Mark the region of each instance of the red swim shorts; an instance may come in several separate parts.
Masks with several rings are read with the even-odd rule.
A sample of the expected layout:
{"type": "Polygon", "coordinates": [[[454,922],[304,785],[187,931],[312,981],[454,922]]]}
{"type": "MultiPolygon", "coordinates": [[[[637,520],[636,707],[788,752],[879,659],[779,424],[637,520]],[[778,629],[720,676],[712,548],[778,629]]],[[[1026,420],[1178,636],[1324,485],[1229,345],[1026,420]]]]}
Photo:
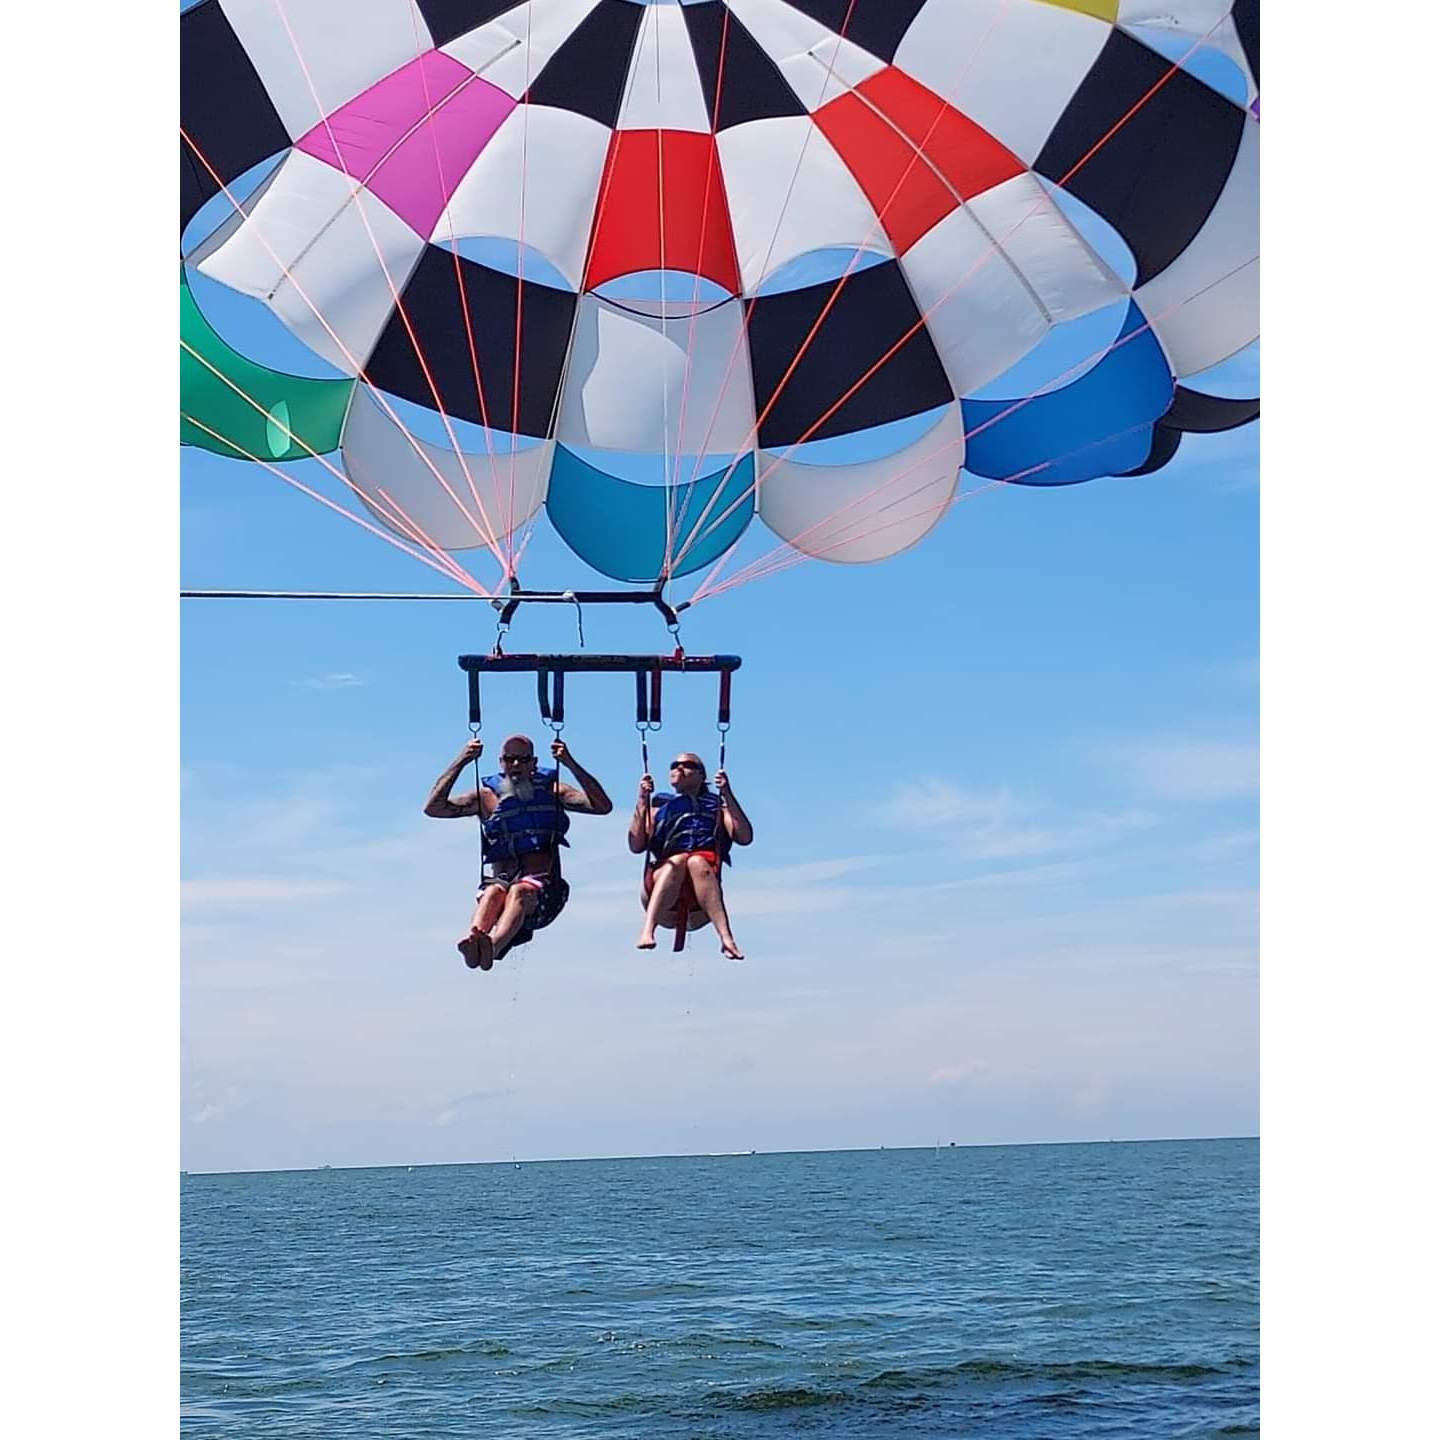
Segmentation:
{"type": "MultiPolygon", "coordinates": [[[[677,858],[688,858],[696,856],[704,860],[718,876],[721,863],[718,853],[713,850],[698,850],[687,852],[679,852],[674,856],[670,856],[660,863],[665,864],[677,858]]],[[[650,864],[645,868],[643,885],[644,893],[647,900],[653,889],[654,883],[654,876],[658,866],[650,864]]]]}
{"type": "MultiPolygon", "coordinates": [[[[709,923],[695,896],[691,879],[687,873],[677,894],[675,906],[656,919],[663,928],[675,928],[682,908],[686,913],[686,930],[699,929],[709,923]]],[[[698,856],[709,864],[719,880],[721,863],[718,853],[712,850],[679,852],[683,857],[698,856]]],[[[641,903],[647,906],[654,889],[656,866],[648,863],[643,876],[641,903]]],[[[678,857],[670,856],[662,864],[678,857]]]]}

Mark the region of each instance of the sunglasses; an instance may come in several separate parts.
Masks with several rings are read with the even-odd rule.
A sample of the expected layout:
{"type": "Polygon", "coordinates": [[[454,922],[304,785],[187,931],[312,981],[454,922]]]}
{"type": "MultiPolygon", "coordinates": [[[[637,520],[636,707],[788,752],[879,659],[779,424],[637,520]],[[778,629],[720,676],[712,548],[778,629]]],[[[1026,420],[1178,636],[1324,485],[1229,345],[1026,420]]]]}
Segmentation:
{"type": "Polygon", "coordinates": [[[536,756],[532,754],[502,754],[501,760],[506,762],[521,763],[534,763],[536,760],[536,756]]]}
{"type": "Polygon", "coordinates": [[[698,770],[703,768],[699,763],[691,761],[678,760],[671,763],[670,769],[698,770]]]}

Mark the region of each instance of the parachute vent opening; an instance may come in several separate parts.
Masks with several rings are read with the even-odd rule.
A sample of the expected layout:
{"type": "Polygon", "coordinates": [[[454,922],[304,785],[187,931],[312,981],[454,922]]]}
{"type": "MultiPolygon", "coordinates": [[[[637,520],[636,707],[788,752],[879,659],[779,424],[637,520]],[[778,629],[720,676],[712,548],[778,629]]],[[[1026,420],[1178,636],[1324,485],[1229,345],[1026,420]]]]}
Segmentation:
{"type": "Polygon", "coordinates": [[[284,160],[286,152],[280,151],[257,163],[203,203],[182,229],[180,243],[181,256],[189,256],[203,245],[228,223],[236,219],[258,195],[284,160]]]}
{"type": "Polygon", "coordinates": [[[1178,66],[1195,79],[1241,108],[1249,107],[1252,97],[1251,81],[1237,60],[1212,45],[1196,45],[1193,36],[1179,31],[1162,29],[1157,26],[1136,24],[1127,28],[1130,34],[1149,48],[1178,66]]]}
{"type": "Polygon", "coordinates": [[[573,293],[575,288],[550,258],[533,246],[508,237],[490,236],[474,236],[458,237],[437,236],[433,241],[438,247],[458,254],[465,259],[503,275],[523,279],[525,283],[545,286],[552,289],[573,293]]]}
{"type": "Polygon", "coordinates": [[[965,396],[966,400],[1001,401],[1035,397],[1062,389],[1092,370],[1110,353],[1122,332],[1132,304],[1126,299],[1075,319],[1063,322],[1049,329],[1036,346],[994,380],[965,396]]]}
{"type": "Polygon", "coordinates": [[[1257,340],[1206,370],[1187,376],[1184,381],[1186,388],[1208,395],[1223,398],[1246,399],[1258,396],[1260,392],[1260,344],[1257,340]]]}
{"type": "Polygon", "coordinates": [[[347,380],[352,377],[301,341],[262,299],[249,296],[208,278],[202,271],[187,267],[187,279],[193,301],[211,329],[230,347],[261,366],[295,376],[319,380],[347,380]]]}
{"type": "Polygon", "coordinates": [[[786,262],[767,275],[754,292],[760,296],[776,295],[837,281],[849,274],[854,274],[885,263],[894,257],[869,249],[835,246],[808,251],[786,262]]]}
{"type": "Polygon", "coordinates": [[[609,280],[594,289],[594,294],[618,308],[637,314],[664,319],[682,319],[712,310],[731,301],[734,296],[717,282],[692,272],[667,269],[638,271],[609,280]]]}

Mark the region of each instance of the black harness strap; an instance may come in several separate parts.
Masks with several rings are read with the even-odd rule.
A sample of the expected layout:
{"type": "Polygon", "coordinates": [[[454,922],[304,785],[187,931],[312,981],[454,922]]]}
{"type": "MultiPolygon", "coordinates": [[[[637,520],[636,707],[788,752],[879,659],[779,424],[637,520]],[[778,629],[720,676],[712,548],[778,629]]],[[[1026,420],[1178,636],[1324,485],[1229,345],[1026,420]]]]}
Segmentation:
{"type": "Polygon", "coordinates": [[[469,709],[469,722],[473,734],[477,736],[481,727],[482,719],[479,672],[472,670],[467,673],[469,709]]]}
{"type": "Polygon", "coordinates": [[[726,744],[728,732],[731,726],[731,694],[732,672],[727,670],[720,673],[719,688],[719,698],[717,720],[717,729],[720,735],[719,758],[718,769],[724,770],[726,761],[726,744]]]}
{"type": "MultiPolygon", "coordinates": [[[[561,669],[552,670],[543,668],[537,671],[537,684],[539,704],[542,720],[558,742],[565,723],[564,692],[565,671],[561,669]]],[[[560,765],[557,760],[552,785],[558,833],[560,818],[564,808],[562,795],[560,765]]],[[[558,868],[560,848],[556,846],[552,863],[558,868]]]]}
{"type": "Polygon", "coordinates": [[[537,689],[540,712],[543,722],[557,734],[564,725],[564,689],[565,671],[542,668],[537,671],[537,689]]]}
{"type": "MultiPolygon", "coordinates": [[[[485,825],[482,794],[483,787],[480,766],[480,758],[477,753],[473,761],[479,844],[479,878],[477,893],[485,887],[487,864],[485,825]]],[[[479,739],[482,727],[482,714],[479,671],[467,671],[469,712],[469,727],[472,738],[479,739]]]]}

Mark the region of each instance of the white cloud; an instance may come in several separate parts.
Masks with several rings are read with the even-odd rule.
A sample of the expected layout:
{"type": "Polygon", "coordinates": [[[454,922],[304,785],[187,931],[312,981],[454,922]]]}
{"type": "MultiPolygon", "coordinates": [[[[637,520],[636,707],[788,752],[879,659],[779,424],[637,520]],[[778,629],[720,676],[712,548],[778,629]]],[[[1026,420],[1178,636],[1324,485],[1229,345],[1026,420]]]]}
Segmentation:
{"type": "Polygon", "coordinates": [[[928,1082],[930,1086],[948,1087],[964,1084],[989,1070],[990,1066],[985,1060],[971,1058],[958,1063],[937,1068],[930,1074],[928,1082]]]}
{"type": "Polygon", "coordinates": [[[898,826],[912,825],[925,826],[952,824],[993,824],[999,816],[1006,814],[1014,807],[1008,790],[983,792],[967,790],[946,781],[936,780],[924,783],[907,783],[898,787],[883,814],[889,822],[898,826]]]}
{"type": "Polygon", "coordinates": [[[1213,835],[1197,841],[1184,851],[1185,858],[1200,861],[1222,861],[1253,854],[1259,845],[1260,833],[1258,829],[1247,829],[1240,831],[1213,835]]]}
{"type": "Polygon", "coordinates": [[[865,890],[859,885],[839,886],[830,883],[875,867],[882,862],[876,857],[849,857],[778,867],[771,867],[744,873],[735,884],[732,897],[727,894],[727,903],[735,917],[748,917],[831,912],[851,905],[870,902],[865,890]]]}
{"type": "Polygon", "coordinates": [[[187,1115],[190,1124],[197,1126],[206,1124],[242,1109],[249,1103],[247,1097],[234,1085],[225,1085],[218,1095],[211,1097],[196,1098],[196,1108],[187,1115]]]}
{"type": "Polygon", "coordinates": [[[347,817],[359,817],[384,774],[377,768],[339,763],[315,772],[289,777],[270,794],[258,793],[254,778],[218,767],[194,783],[185,799],[181,850],[190,859],[203,854],[209,862],[236,868],[248,864],[250,855],[271,857],[268,862],[302,860],[321,845],[336,847],[350,839],[347,817]]]}
{"type": "Polygon", "coordinates": [[[1159,908],[1166,911],[1179,910],[1202,910],[1213,912],[1225,911],[1248,917],[1253,915],[1258,905],[1258,891],[1250,886],[1168,892],[1147,896],[1137,896],[1121,903],[1136,909],[1159,908]]]}
{"type": "Polygon", "coordinates": [[[1258,426],[1249,425],[1233,430],[1211,434],[1193,434],[1186,436],[1178,457],[1184,468],[1175,467],[1177,478],[1212,481],[1217,493],[1255,492],[1259,489],[1258,426]]]}
{"type": "Polygon", "coordinates": [[[749,879],[758,886],[781,887],[822,884],[884,863],[882,856],[856,856],[802,863],[788,866],[772,866],[747,871],[749,879]]]}
{"type": "Polygon", "coordinates": [[[1259,783],[1259,746],[1254,741],[1229,741],[1179,737],[1164,737],[1107,748],[1110,762],[1129,772],[1134,782],[1143,790],[1162,799],[1203,802],[1240,798],[1256,794],[1259,783]]]}
{"type": "Polygon", "coordinates": [[[494,1087],[482,1089],[456,1097],[445,1104],[428,1122],[429,1127],[443,1129],[449,1127],[462,1118],[475,1106],[493,1103],[504,1100],[506,1093],[502,1088],[494,1087]]]}
{"type": "Polygon", "coordinates": [[[470,905],[477,859],[474,821],[438,825],[419,816],[420,797],[383,772],[330,768],[298,779],[201,776],[189,800],[185,988],[185,1044],[214,1072],[207,1086],[187,1085],[185,1139],[191,1168],[399,1158],[443,1160],[512,1154],[518,1134],[533,1154],[781,1147],[793,1133],[809,1144],[848,1140],[837,1119],[857,1075],[878,1089],[876,1116],[966,1108],[983,1090],[987,1122],[1024,1136],[1013,1097],[1029,1085],[1048,1114],[1081,1115],[1076,1132],[1111,1124],[1069,1103],[1093,1067],[1094,1045],[1071,1057],[1060,1044],[1078,1006],[1094,1006],[1088,1026],[1114,1017],[1117,1053],[1200,1053],[1247,1006],[1253,959],[1253,895],[1215,891],[1116,903],[1112,860],[1095,852],[1150,823],[1140,810],[1102,815],[997,788],[934,787],[913,801],[936,820],[910,834],[865,836],[875,853],[768,866],[769,846],[739,852],[726,881],[747,966],[722,966],[712,933],[695,936],[684,954],[634,952],[641,861],[624,852],[625,814],[576,822],[565,864],[575,890],[568,914],[538,942],[484,976],[463,969],[453,945],[470,905]],[[1183,979],[1189,993],[1215,994],[1226,1023],[1193,1026],[1190,1009],[1165,1008],[1183,979]],[[873,884],[903,887],[897,914],[884,926],[859,913],[873,884]],[[1014,861],[958,868],[952,840],[976,855],[1018,853],[1014,861]],[[930,845],[939,865],[912,872],[884,850],[917,852],[930,845]],[[230,1081],[251,1100],[224,1120],[230,1081]],[[977,888],[932,898],[927,880],[977,888]],[[649,1104],[680,1073],[687,1081],[664,1105],[649,1104]],[[1101,870],[1112,880],[1105,891],[1074,880],[1101,870]],[[994,1095],[1013,1108],[995,1121],[994,1095]]]}
{"type": "Polygon", "coordinates": [[[942,881],[929,888],[938,890],[981,889],[1039,884],[1051,886],[1072,881],[1092,873],[1094,867],[1088,863],[1076,861],[1055,861],[1045,863],[994,870],[956,880],[942,881]]]}
{"type": "Polygon", "coordinates": [[[1113,814],[1089,813],[1050,817],[1040,812],[1040,806],[1018,800],[1009,790],[971,791],[942,780],[899,786],[882,814],[895,826],[947,828],[944,846],[951,858],[974,861],[1015,859],[1089,849],[1120,834],[1148,827],[1154,819],[1144,811],[1133,809],[1113,814]]]}
{"type": "Polygon", "coordinates": [[[338,895],[348,888],[341,882],[334,880],[311,880],[280,876],[252,875],[218,876],[184,881],[181,886],[182,907],[205,907],[244,906],[305,901],[338,895]]]}
{"type": "Polygon", "coordinates": [[[293,683],[299,688],[326,690],[362,687],[367,683],[363,678],[347,671],[313,676],[293,683]]]}
{"type": "Polygon", "coordinates": [[[1077,1111],[1088,1114],[1103,1110],[1111,1100],[1113,1087],[1106,1078],[1098,1075],[1092,1075],[1085,1078],[1069,1097],[1069,1103],[1077,1111]]]}
{"type": "Polygon", "coordinates": [[[1234,692],[1248,706],[1253,707],[1255,693],[1260,685],[1261,669],[1259,655],[1214,661],[1198,666],[1193,673],[1197,688],[1213,698],[1217,692],[1234,692]]]}

